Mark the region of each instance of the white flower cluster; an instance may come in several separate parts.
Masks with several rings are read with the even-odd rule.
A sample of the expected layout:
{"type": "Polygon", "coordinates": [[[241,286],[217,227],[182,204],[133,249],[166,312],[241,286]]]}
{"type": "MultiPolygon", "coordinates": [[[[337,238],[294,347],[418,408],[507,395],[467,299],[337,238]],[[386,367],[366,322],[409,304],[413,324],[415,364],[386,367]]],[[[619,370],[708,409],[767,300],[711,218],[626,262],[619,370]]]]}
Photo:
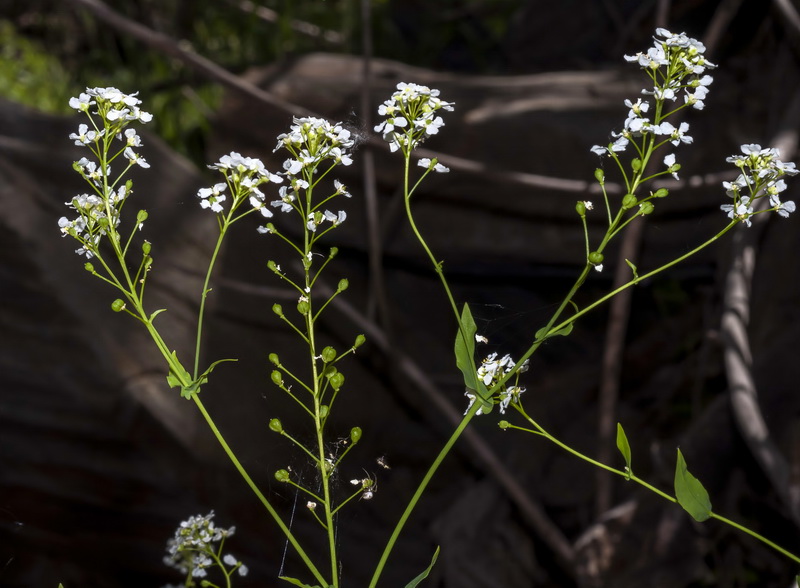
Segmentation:
{"type": "Polygon", "coordinates": [[[217,213],[223,212],[222,202],[226,201],[226,196],[223,192],[229,187],[234,195],[234,210],[246,197],[254,210],[259,211],[264,217],[268,218],[272,216],[272,212],[266,207],[266,199],[264,193],[257,187],[268,182],[280,183],[284,180],[280,176],[267,171],[262,161],[255,158],[245,157],[235,151],[221,157],[219,162],[209,165],[209,169],[214,169],[220,171],[226,179],[226,183],[218,183],[209,188],[201,188],[197,193],[201,207],[217,213]]]}
{"type": "Polygon", "coordinates": [[[140,110],[139,105],[142,101],[137,98],[138,92],[131,94],[126,94],[113,87],[97,87],[95,88],[87,88],[85,93],[81,93],[78,97],[72,97],[69,101],[69,106],[74,109],[88,114],[92,105],[98,106],[94,113],[111,123],[138,121],[146,124],[152,120],[152,114],[140,110]]]}
{"type": "MultiPolygon", "coordinates": [[[[374,131],[383,133],[383,138],[389,143],[391,151],[401,150],[406,155],[429,136],[436,134],[445,123],[436,111],[442,110],[453,111],[453,104],[439,99],[439,90],[411,83],[398,83],[396,92],[380,106],[378,112],[387,119],[374,127],[374,131]]],[[[442,165],[442,169],[435,169],[435,171],[447,171],[442,165]]]]}
{"type": "MultiPolygon", "coordinates": [[[[214,511],[206,515],[196,515],[180,523],[173,538],[169,539],[167,543],[167,554],[164,559],[165,563],[185,574],[200,578],[208,576],[207,569],[215,565],[221,565],[218,560],[218,552],[221,547],[215,545],[234,535],[235,527],[227,529],[216,527],[213,521],[214,511]]],[[[236,570],[240,576],[245,576],[249,569],[232,555],[228,554],[223,557],[222,561],[226,565],[236,570]]]]}
{"type": "MultiPolygon", "coordinates": [[[[320,211],[310,205],[302,207],[298,202],[301,191],[309,190],[314,182],[313,178],[319,165],[328,160],[334,165],[352,165],[350,152],[356,142],[351,132],[339,123],[333,124],[326,120],[312,117],[295,117],[288,133],[280,134],[274,152],[281,148],[287,149],[291,155],[283,164],[284,174],[289,180],[289,185],[281,187],[279,191],[280,198],[272,201],[270,205],[286,213],[295,210],[304,217],[308,230],[316,232],[319,226],[328,220],[334,228],[344,222],[347,216],[345,211],[333,212],[329,210],[320,211]]],[[[334,180],[335,192],[323,201],[327,201],[339,195],[351,197],[345,186],[338,180],[334,180]]],[[[259,232],[266,233],[271,232],[271,225],[257,228],[259,232]]]]}
{"type": "MultiPolygon", "coordinates": [[[[505,376],[512,371],[516,364],[508,353],[498,360],[498,353],[492,353],[483,360],[477,370],[477,376],[487,388],[491,388],[505,376]]],[[[503,414],[510,403],[518,401],[520,396],[527,389],[519,386],[504,386],[498,395],[500,413],[503,414]]],[[[469,400],[468,411],[475,401],[475,395],[468,389],[465,394],[469,400]]],[[[517,375],[526,372],[530,362],[526,360],[517,371],[517,375]]],[[[483,338],[476,337],[477,342],[482,342],[483,338]]],[[[480,408],[476,414],[483,414],[480,408]]]]}
{"type": "MultiPolygon", "coordinates": [[[[606,146],[594,145],[590,150],[598,155],[611,155],[625,150],[632,139],[650,135],[661,138],[656,147],[668,142],[675,146],[692,143],[693,138],[688,135],[689,124],[681,121],[677,127],[664,119],[688,105],[698,110],[703,110],[709,86],[714,79],[704,71],[717,67],[704,58],[705,47],[702,43],[681,33],[674,34],[663,28],[657,28],[654,45],[645,52],[624,56],[627,62],[637,62],[654,82],[652,89],[642,89],[643,94],[653,96],[656,102],[655,119],[650,119],[651,103],[640,98],[633,102],[627,99],[623,102],[629,109],[622,132],[612,134],[613,142],[606,146]],[[663,112],[663,104],[668,101],[676,102],[682,89],[684,103],[668,112],[663,112]]],[[[668,171],[677,177],[676,169],[669,169],[676,164],[672,155],[671,163],[667,163],[668,171]]]]}
{"type": "Polygon", "coordinates": [[[721,204],[721,208],[731,219],[736,218],[745,222],[748,227],[752,225],[750,218],[754,213],[753,203],[760,198],[769,197],[770,208],[766,211],[776,211],[781,217],[788,217],[796,208],[794,201],[781,201],[780,195],[787,187],[782,177],[797,175],[798,171],[794,163],[786,163],[779,160],[780,152],[774,148],[762,148],[757,144],[746,144],[741,146],[742,155],[733,155],[725,160],[735,165],[742,171],[734,182],[722,182],[727,194],[733,199],[733,204],[721,204]]]}
{"type": "MultiPolygon", "coordinates": [[[[142,146],[141,138],[133,128],[124,128],[134,121],[146,123],[152,120],[152,115],[139,108],[140,100],[135,96],[139,93],[126,94],[113,87],[87,88],[85,92],[68,100],[71,107],[87,115],[92,128],[84,123],[79,124],[77,132],[68,135],[76,146],[87,147],[99,161],[110,161],[120,154],[129,161],[126,170],[135,165],[145,168],[151,167],[133,148],[142,146]],[[116,154],[109,154],[113,139],[119,140],[122,144],[116,154]],[[99,122],[93,115],[99,116],[99,122]]],[[[111,168],[107,163],[104,168],[99,162],[83,157],[72,166],[91,186],[95,194],[80,194],[66,204],[79,215],[72,220],[61,216],[58,223],[63,236],[70,235],[82,244],[76,253],[91,258],[110,227],[116,228],[120,221],[120,210],[125,200],[130,194],[130,183],[115,189],[116,182],[110,181],[111,168]]]]}

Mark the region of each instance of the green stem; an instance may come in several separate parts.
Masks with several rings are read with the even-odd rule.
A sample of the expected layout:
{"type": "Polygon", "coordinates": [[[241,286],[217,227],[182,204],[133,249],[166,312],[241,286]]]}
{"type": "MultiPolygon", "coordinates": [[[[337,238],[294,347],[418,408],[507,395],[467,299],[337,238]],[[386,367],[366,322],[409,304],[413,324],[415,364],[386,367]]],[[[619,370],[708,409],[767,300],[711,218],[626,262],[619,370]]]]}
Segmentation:
{"type": "Polygon", "coordinates": [[[369,588],[375,588],[385,566],[389,556],[402,530],[425,490],[439,467],[467,426],[480,408],[481,405],[477,398],[458,426],[439,453],[427,472],[408,504],[389,539],[371,579],[369,588]]]}
{"type": "Polygon", "coordinates": [[[205,306],[209,291],[209,284],[216,260],[227,230],[228,225],[227,220],[222,223],[217,241],[209,263],[204,282],[201,296],[200,307],[198,313],[193,374],[193,379],[197,380],[199,373],[199,364],[200,360],[202,335],[204,320],[205,306]]]}
{"type": "Polygon", "coordinates": [[[195,394],[192,398],[200,411],[209,427],[232,463],[246,483],[258,498],[294,548],[311,573],[322,586],[326,585],[325,579],[302,548],[290,530],[246,471],[230,447],[200,400],[199,395],[195,394]]]}
{"type": "MultiPolygon", "coordinates": [[[[678,500],[671,495],[659,489],[634,475],[631,471],[625,471],[614,468],[591,458],[567,445],[549,433],[525,412],[521,406],[514,405],[518,412],[530,423],[534,426],[536,430],[531,430],[509,424],[507,428],[520,430],[540,435],[546,438],[551,442],[580,459],[602,469],[636,483],[642,486],[673,503],[678,504],[678,500]]],[[[749,535],[787,557],[800,565],[800,558],[763,536],[742,525],[715,513],[711,512],[710,517],[737,529],[749,535]]]]}

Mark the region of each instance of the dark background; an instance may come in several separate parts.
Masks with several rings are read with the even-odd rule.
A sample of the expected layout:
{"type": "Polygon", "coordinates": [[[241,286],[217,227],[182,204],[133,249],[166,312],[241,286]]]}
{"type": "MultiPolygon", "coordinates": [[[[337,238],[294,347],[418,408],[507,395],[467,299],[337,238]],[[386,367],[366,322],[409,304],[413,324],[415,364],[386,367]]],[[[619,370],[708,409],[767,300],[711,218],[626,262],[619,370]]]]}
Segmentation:
{"type": "MultiPolygon", "coordinates": [[[[428,180],[414,199],[417,218],[461,302],[468,301],[492,352],[522,354],[583,265],[583,239],[574,201],[599,198],[590,181],[598,160],[588,150],[622,125],[625,98],[634,99],[648,80],[621,56],[647,49],[656,25],[704,40],[718,66],[705,111],[688,113],[695,144],[677,149],[682,175],[625,253],[611,247],[602,274],[593,274],[576,300],[583,307],[612,288],[616,266],[627,256],[643,271],[687,252],[724,226],[722,182],[733,169],[723,161],[743,143],[780,144],[792,161],[798,125],[798,30],[788,3],[767,0],[372,2],[366,23],[363,3],[351,1],[262,1],[268,13],[238,1],[0,1],[0,224],[0,586],[157,586],[180,579],[162,564],[165,542],[181,519],[214,509],[220,526],[238,526],[229,548],[252,569],[240,586],[278,586],[277,574],[301,575],[301,566],[217,446],[194,408],[165,385],[164,367],[135,323],[109,310],[114,293],[88,275],[56,227],[66,202],[83,187],[70,165],[83,154],[67,138],[80,121],[65,105],[86,86],[115,86],[138,95],[156,119],[143,133],[150,168],[135,175],[135,198],[151,213],[144,236],[153,243],[152,308],[169,307],[160,326],[181,357],[189,357],[200,281],[216,232],[214,219],[196,205],[196,190],[217,180],[204,167],[231,150],[262,158],[271,171],[281,168],[273,143],[301,108],[346,123],[367,136],[377,108],[399,80],[434,86],[457,105],[440,134],[425,144],[454,170],[428,180]],[[365,37],[373,43],[370,76],[364,77],[365,37]]],[[[610,314],[606,306],[579,321],[572,336],[542,346],[526,376],[526,409],[547,429],[577,449],[622,467],[612,442],[598,437],[598,416],[622,422],[631,441],[637,475],[670,492],[677,445],[708,490],[715,509],[797,552],[800,483],[798,277],[798,221],[771,215],[743,236],[727,237],[686,262],[639,286],[610,314]],[[745,243],[755,252],[748,334],[759,411],[736,418],[724,356],[732,344],[720,328],[732,266],[745,243]],[[748,421],[764,419],[773,463],[759,454],[748,421]],[[617,356],[602,353],[615,343],[623,346],[617,356]]],[[[714,521],[697,525],[682,510],[568,455],[535,436],[497,430],[495,413],[477,420],[438,473],[397,547],[381,585],[402,586],[427,566],[436,544],[444,549],[427,585],[452,587],[621,586],[789,586],[798,566],[746,536],[714,521]]],[[[322,337],[342,349],[360,332],[369,340],[345,366],[347,390],[338,402],[331,429],[342,436],[358,424],[365,438],[342,466],[342,483],[365,472],[378,478],[376,498],[346,508],[338,519],[345,586],[364,586],[403,506],[466,405],[451,353],[455,326],[435,275],[406,225],[398,189],[401,160],[364,140],[351,167],[339,174],[355,197],[347,203],[348,221],[332,236],[341,252],[326,279],[349,278],[350,290],[324,317],[322,337]],[[367,214],[365,170],[374,157],[377,218],[367,214]]],[[[237,356],[238,364],[221,366],[203,391],[204,401],[240,458],[314,554],[324,550],[301,497],[272,481],[275,470],[289,466],[310,480],[313,468],[266,428],[273,416],[301,437],[311,432],[269,380],[268,353],[277,352],[285,363],[302,362],[302,347],[269,310],[275,301],[291,307],[293,297],[265,267],[267,258],[292,267],[287,250],[244,223],[235,230],[217,270],[206,339],[206,360],[237,356]]]]}

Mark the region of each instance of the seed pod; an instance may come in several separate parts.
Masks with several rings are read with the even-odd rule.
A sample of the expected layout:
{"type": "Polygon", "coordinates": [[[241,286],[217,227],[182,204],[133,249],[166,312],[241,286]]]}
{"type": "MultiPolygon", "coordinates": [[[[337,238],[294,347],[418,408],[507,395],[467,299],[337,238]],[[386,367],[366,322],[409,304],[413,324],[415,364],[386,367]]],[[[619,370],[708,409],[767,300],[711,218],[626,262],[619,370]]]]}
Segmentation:
{"type": "Polygon", "coordinates": [[[336,359],[337,354],[334,348],[327,346],[322,350],[321,354],[322,360],[326,363],[330,363],[336,359]]]}
{"type": "Polygon", "coordinates": [[[362,429],[359,427],[353,427],[351,430],[350,434],[350,438],[353,443],[358,443],[362,436],[362,429]]]}
{"type": "Polygon", "coordinates": [[[269,429],[276,433],[282,433],[283,429],[282,424],[280,420],[276,418],[274,418],[269,421],[269,429]]]}
{"type": "Polygon", "coordinates": [[[602,264],[604,257],[602,253],[595,251],[589,254],[588,260],[591,264],[596,265],[602,264]]]}
{"type": "Polygon", "coordinates": [[[113,301],[111,305],[111,309],[115,312],[120,312],[124,310],[126,306],[125,302],[121,299],[117,299],[113,301]]]}
{"type": "Polygon", "coordinates": [[[283,483],[288,482],[290,478],[289,472],[285,469],[281,469],[281,470],[276,471],[274,475],[276,480],[283,483]]]}

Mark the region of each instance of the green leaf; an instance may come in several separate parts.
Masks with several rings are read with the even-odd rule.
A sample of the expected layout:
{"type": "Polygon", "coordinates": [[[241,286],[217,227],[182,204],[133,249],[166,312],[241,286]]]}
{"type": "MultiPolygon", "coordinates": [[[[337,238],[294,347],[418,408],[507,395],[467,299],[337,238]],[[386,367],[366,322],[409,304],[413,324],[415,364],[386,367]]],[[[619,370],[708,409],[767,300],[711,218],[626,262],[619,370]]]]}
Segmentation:
{"type": "Polygon", "coordinates": [[[279,579],[283,580],[293,585],[297,586],[301,588],[323,588],[317,585],[312,586],[305,584],[298,580],[294,578],[283,576],[279,576],[279,579]]]}
{"type": "Polygon", "coordinates": [[[570,323],[561,329],[552,332],[548,332],[547,328],[543,328],[538,330],[535,334],[535,339],[539,340],[540,339],[547,338],[555,336],[566,336],[570,334],[573,329],[574,323],[570,323]]]}
{"type": "Polygon", "coordinates": [[[700,522],[707,520],[711,515],[712,507],[707,492],[698,479],[693,476],[688,470],[687,465],[679,448],[677,454],[677,460],[675,476],[675,492],[678,503],[696,520],[700,522]]]}
{"type": "Polygon", "coordinates": [[[191,382],[192,380],[191,376],[185,369],[180,362],[177,357],[176,351],[173,351],[171,355],[173,360],[170,366],[170,370],[167,376],[167,381],[171,388],[184,386],[183,382],[191,382]]]}
{"type": "Polygon", "coordinates": [[[625,259],[626,262],[632,271],[634,278],[634,279],[638,279],[638,275],[636,266],[629,260],[625,259]]]}
{"type": "Polygon", "coordinates": [[[437,559],[439,554],[440,548],[437,546],[436,550],[433,556],[430,564],[426,570],[425,570],[405,586],[405,588],[414,588],[423,580],[427,578],[433,567],[437,559]]]}
{"type": "Polygon", "coordinates": [[[457,366],[463,374],[465,386],[471,390],[478,390],[478,381],[477,374],[473,368],[473,362],[475,346],[475,334],[478,330],[467,304],[465,302],[460,321],[460,327],[456,335],[454,348],[457,366]]]}
{"type": "Polygon", "coordinates": [[[626,435],[620,423],[617,423],[617,434],[616,441],[617,447],[624,458],[626,463],[626,479],[630,480],[630,475],[632,474],[631,461],[631,452],[629,443],[626,435]]]}
{"type": "Polygon", "coordinates": [[[166,309],[160,309],[155,311],[150,315],[149,320],[151,324],[157,316],[162,313],[166,311],[166,309]]]}

